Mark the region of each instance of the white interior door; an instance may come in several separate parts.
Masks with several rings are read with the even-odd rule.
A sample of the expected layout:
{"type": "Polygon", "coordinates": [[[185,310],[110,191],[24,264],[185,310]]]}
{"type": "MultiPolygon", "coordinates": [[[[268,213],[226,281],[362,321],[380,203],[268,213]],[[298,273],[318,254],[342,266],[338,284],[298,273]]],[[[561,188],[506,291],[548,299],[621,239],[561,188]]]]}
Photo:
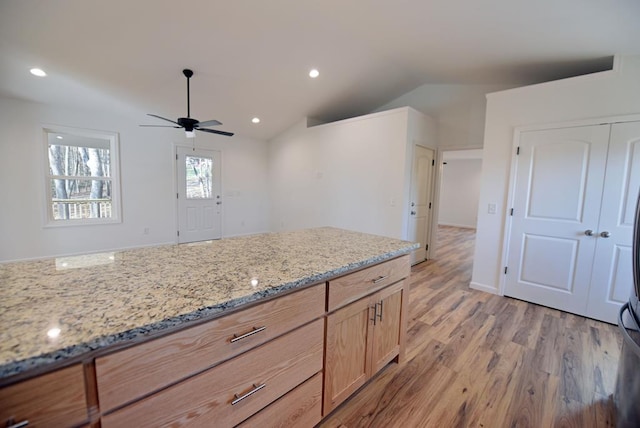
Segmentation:
{"type": "Polygon", "coordinates": [[[177,147],[176,163],[178,198],[178,243],[201,241],[221,238],[221,200],[220,169],[221,165],[220,152],[211,150],[183,147],[177,147]]]}
{"type": "Polygon", "coordinates": [[[434,151],[419,145],[415,145],[414,156],[412,171],[409,225],[409,240],[422,244],[418,249],[413,251],[411,255],[411,264],[419,263],[425,260],[429,257],[428,248],[430,241],[430,236],[432,193],[432,184],[434,165],[434,151]]]}
{"type": "Polygon", "coordinates": [[[522,133],[517,163],[515,193],[505,288],[506,295],[581,315],[586,315],[590,281],[599,220],[609,136],[609,125],[591,126],[527,132],[522,133]]]}
{"type": "Polygon", "coordinates": [[[617,315],[620,308],[629,298],[633,286],[632,263],[632,238],[635,209],[640,183],[640,122],[612,124],[608,153],[607,165],[599,226],[594,233],[596,248],[587,312],[587,316],[617,324],[617,315]]]}

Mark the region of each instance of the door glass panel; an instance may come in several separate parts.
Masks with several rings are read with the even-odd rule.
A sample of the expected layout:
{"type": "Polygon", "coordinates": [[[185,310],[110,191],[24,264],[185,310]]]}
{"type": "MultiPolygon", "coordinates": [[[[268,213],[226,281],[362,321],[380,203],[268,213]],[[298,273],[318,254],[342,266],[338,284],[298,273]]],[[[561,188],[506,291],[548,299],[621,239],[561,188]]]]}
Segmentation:
{"type": "Polygon", "coordinates": [[[213,175],[212,170],[212,158],[196,156],[187,156],[185,158],[186,166],[185,170],[186,174],[186,195],[187,199],[212,199],[212,179],[213,175]]]}

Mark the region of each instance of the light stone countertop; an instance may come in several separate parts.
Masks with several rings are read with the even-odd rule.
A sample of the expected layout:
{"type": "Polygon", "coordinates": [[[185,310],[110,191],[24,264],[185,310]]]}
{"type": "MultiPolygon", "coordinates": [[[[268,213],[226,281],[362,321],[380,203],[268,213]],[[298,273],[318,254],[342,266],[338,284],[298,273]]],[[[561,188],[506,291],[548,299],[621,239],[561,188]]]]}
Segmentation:
{"type": "Polygon", "coordinates": [[[170,245],[80,256],[0,264],[0,379],[70,359],[78,359],[89,352],[156,333],[190,321],[213,317],[233,308],[292,289],[319,282],[356,269],[404,254],[418,247],[416,243],[332,228],[317,228],[292,232],[263,234],[191,244],[170,245]],[[50,338],[51,329],[59,329],[59,337],[50,338]]]}

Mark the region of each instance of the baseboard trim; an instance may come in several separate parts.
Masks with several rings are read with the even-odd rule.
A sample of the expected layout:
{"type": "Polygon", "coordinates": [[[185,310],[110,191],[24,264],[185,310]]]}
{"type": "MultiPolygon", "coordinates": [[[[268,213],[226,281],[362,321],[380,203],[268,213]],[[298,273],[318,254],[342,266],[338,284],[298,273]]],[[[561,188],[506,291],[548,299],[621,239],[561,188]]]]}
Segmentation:
{"type": "Polygon", "coordinates": [[[470,288],[492,294],[499,295],[498,288],[487,285],[472,281],[470,284],[470,288]]]}
{"type": "Polygon", "coordinates": [[[443,222],[439,222],[438,225],[439,226],[445,226],[462,228],[469,229],[476,229],[476,226],[474,225],[466,225],[450,223],[443,222]]]}

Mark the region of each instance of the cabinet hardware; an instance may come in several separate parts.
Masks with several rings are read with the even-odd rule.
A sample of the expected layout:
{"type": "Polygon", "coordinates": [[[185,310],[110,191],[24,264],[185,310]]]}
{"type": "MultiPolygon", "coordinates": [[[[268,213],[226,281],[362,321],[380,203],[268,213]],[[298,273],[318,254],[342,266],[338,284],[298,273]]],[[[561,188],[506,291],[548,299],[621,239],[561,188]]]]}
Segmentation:
{"type": "Polygon", "coordinates": [[[594,230],[588,229],[584,231],[584,234],[587,236],[593,236],[593,231],[594,230]]]}
{"type": "Polygon", "coordinates": [[[15,423],[13,419],[10,419],[7,423],[7,428],[23,428],[28,426],[29,422],[28,420],[25,420],[21,422],[15,423]]]}
{"type": "Polygon", "coordinates": [[[259,385],[253,384],[253,388],[249,391],[241,396],[238,396],[238,394],[234,394],[235,400],[231,401],[231,405],[234,405],[247,398],[262,389],[266,386],[266,383],[264,383],[259,385]]]}
{"type": "Polygon", "coordinates": [[[379,321],[382,322],[383,318],[382,320],[383,304],[383,300],[381,300],[379,304],[380,306],[380,312],[378,315],[377,311],[377,307],[378,303],[376,303],[376,313],[379,318],[379,321]]]}
{"type": "Polygon", "coordinates": [[[374,310],[374,313],[373,318],[370,318],[370,321],[373,321],[374,326],[376,325],[377,315],[377,304],[375,304],[369,308],[374,310]]]}
{"type": "Polygon", "coordinates": [[[600,236],[604,238],[609,238],[610,236],[610,232],[606,231],[604,231],[600,233],[600,236]]]}
{"type": "Polygon", "coordinates": [[[241,340],[258,333],[263,331],[266,329],[266,325],[261,327],[253,327],[252,331],[245,333],[241,335],[234,334],[232,339],[231,337],[230,341],[232,343],[241,340]]]}
{"type": "Polygon", "coordinates": [[[377,278],[372,280],[372,283],[375,284],[376,284],[388,278],[388,275],[384,276],[380,276],[377,278]]]}

